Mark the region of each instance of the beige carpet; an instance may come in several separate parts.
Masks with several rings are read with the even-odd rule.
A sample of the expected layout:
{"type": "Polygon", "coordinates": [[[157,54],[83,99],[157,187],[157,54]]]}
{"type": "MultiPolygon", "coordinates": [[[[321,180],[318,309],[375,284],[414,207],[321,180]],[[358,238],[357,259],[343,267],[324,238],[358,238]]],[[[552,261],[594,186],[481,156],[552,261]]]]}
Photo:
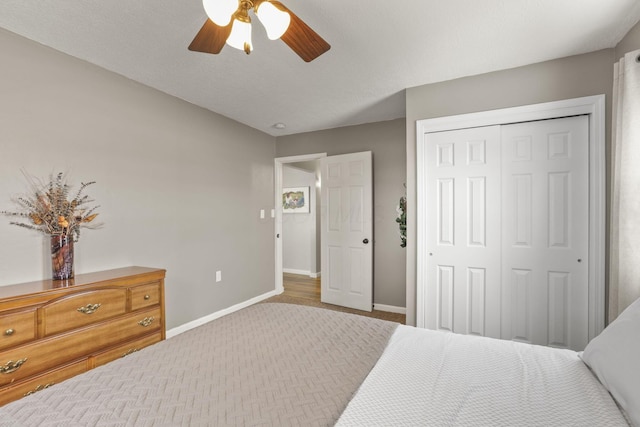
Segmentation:
{"type": "Polygon", "coordinates": [[[403,324],[405,324],[406,320],[405,314],[401,314],[375,310],[369,312],[328,304],[305,298],[298,298],[282,295],[275,296],[261,302],[278,303],[284,303],[310,306],[323,308],[336,311],[345,312],[391,321],[403,324]]]}

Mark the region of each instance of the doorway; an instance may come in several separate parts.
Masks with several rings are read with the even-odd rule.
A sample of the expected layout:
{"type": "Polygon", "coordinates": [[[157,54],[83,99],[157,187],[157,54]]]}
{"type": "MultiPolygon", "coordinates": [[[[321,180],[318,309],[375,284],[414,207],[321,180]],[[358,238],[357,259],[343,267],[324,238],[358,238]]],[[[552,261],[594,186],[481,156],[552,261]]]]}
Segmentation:
{"type": "Polygon", "coordinates": [[[319,162],[315,161],[289,163],[283,165],[283,210],[282,223],[283,273],[301,275],[316,279],[320,275],[320,210],[318,205],[320,188],[318,184],[320,175],[319,162]],[[285,200],[289,202],[284,206],[285,200]]]}
{"type": "MultiPolygon", "coordinates": [[[[275,180],[275,233],[276,237],[275,242],[275,291],[279,294],[284,291],[283,280],[283,264],[284,260],[283,247],[283,221],[282,198],[284,183],[284,167],[299,164],[305,164],[316,163],[322,158],[326,157],[327,153],[317,153],[313,154],[276,158],[274,162],[275,180]]],[[[311,207],[311,209],[315,209],[318,203],[311,207]]]]}
{"type": "MultiPolygon", "coordinates": [[[[344,154],[327,157],[325,153],[275,159],[275,228],[276,240],[275,290],[279,293],[283,293],[283,239],[283,214],[285,209],[290,210],[290,200],[300,200],[300,194],[305,195],[305,187],[283,193],[285,166],[295,163],[320,161],[320,179],[321,197],[315,207],[319,214],[321,227],[320,240],[321,244],[320,271],[323,276],[321,283],[321,298],[322,302],[371,312],[373,305],[373,208],[372,152],[364,152],[344,154]]],[[[297,202],[293,209],[297,209],[297,202]]]]}

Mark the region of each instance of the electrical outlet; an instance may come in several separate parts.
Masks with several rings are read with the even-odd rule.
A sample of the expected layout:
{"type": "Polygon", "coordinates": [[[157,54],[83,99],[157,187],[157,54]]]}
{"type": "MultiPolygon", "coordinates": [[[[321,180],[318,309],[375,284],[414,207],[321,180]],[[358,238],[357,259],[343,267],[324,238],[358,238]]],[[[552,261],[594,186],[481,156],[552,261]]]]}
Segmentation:
{"type": "Polygon", "coordinates": [[[264,219],[265,217],[265,211],[266,210],[262,209],[260,211],[260,219],[264,219]]]}
{"type": "Polygon", "coordinates": [[[216,271],[216,282],[220,282],[222,280],[222,276],[221,271],[216,271]]]}

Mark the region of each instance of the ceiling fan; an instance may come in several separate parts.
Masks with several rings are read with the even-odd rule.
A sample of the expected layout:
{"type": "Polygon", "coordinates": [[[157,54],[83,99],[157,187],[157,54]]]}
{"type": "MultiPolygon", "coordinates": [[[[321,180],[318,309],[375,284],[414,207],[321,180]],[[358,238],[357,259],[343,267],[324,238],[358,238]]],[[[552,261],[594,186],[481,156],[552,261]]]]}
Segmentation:
{"type": "Polygon", "coordinates": [[[267,31],[267,35],[272,41],[280,38],[297,54],[306,62],[310,62],[330,49],[330,45],[303,21],[280,2],[276,0],[202,0],[205,11],[209,17],[188,47],[190,51],[218,54],[226,43],[249,54],[253,49],[251,41],[251,19],[248,12],[252,9],[267,31]]]}

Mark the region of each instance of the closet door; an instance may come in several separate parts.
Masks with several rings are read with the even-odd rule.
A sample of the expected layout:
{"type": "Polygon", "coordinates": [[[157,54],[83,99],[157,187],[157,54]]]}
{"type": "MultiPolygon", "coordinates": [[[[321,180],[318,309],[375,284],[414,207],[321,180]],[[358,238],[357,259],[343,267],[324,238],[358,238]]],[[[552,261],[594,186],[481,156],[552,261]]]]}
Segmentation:
{"type": "Polygon", "coordinates": [[[426,264],[425,311],[425,324],[426,328],[500,338],[500,249],[501,245],[500,222],[500,126],[485,127],[428,134],[425,145],[426,155],[425,197],[427,197],[426,252],[423,260],[426,264]]]}
{"type": "Polygon", "coordinates": [[[566,118],[523,123],[502,126],[502,221],[502,331],[503,338],[531,343],[582,350],[588,341],[588,241],[589,235],[588,116],[578,116],[566,118]]]}
{"type": "Polygon", "coordinates": [[[588,341],[589,195],[589,169],[588,115],[567,118],[430,133],[425,136],[425,158],[424,192],[426,211],[424,227],[425,248],[419,261],[425,265],[424,303],[426,328],[487,336],[577,350],[582,350],[588,341]]]}

